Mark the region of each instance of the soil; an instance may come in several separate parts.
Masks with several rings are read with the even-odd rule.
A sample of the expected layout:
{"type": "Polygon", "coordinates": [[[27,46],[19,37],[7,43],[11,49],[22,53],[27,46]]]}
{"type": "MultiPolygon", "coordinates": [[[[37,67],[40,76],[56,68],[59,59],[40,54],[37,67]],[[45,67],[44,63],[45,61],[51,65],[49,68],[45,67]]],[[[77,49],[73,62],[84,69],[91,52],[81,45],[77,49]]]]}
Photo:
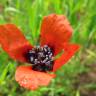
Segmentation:
{"type": "Polygon", "coordinates": [[[76,79],[77,79],[77,82],[74,84],[76,89],[79,89],[80,93],[80,96],[96,96],[96,62],[95,64],[87,65],[88,68],[89,66],[90,71],[80,74],[79,75],[76,79]]]}

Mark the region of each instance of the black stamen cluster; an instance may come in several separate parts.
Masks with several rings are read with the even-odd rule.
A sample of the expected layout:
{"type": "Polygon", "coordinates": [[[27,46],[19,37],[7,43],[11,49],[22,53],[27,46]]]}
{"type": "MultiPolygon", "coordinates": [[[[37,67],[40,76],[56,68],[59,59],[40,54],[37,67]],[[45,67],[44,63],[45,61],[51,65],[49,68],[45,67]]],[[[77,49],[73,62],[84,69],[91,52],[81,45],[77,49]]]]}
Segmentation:
{"type": "Polygon", "coordinates": [[[47,45],[42,46],[44,47],[37,46],[33,48],[31,49],[33,50],[29,50],[27,54],[27,58],[28,62],[32,64],[32,69],[38,71],[46,72],[47,71],[51,71],[53,68],[53,61],[52,57],[53,59],[53,54],[52,49],[47,45]]]}

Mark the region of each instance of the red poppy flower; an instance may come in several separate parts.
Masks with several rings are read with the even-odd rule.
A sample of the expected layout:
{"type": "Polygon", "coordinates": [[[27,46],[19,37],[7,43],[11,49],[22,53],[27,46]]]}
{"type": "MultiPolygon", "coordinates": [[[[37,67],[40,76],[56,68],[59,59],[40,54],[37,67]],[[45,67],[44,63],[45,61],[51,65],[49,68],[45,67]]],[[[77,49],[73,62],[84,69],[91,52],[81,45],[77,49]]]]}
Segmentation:
{"type": "Polygon", "coordinates": [[[40,86],[47,86],[50,82],[55,76],[55,74],[48,72],[54,72],[68,61],[74,54],[79,48],[79,45],[75,44],[71,44],[69,41],[72,35],[72,28],[69,23],[65,16],[61,15],[51,14],[51,15],[44,17],[41,26],[40,45],[40,46],[35,47],[33,46],[26,40],[24,36],[21,32],[15,25],[11,24],[0,25],[0,43],[3,49],[8,53],[11,58],[17,60],[21,62],[26,62],[32,65],[33,66],[23,66],[17,67],[16,73],[15,76],[16,81],[23,87],[29,89],[34,90],[38,88],[40,86]],[[55,61],[54,57],[63,50],[64,50],[63,54],[57,59],[55,61]]]}

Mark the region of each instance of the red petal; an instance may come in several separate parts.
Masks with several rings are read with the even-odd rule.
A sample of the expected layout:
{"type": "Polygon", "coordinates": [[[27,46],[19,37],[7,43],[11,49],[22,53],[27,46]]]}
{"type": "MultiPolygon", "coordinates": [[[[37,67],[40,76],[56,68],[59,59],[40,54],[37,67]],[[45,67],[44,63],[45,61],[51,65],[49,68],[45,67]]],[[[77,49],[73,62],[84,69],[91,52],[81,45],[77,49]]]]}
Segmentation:
{"type": "Polygon", "coordinates": [[[50,82],[53,77],[54,79],[54,74],[50,74],[42,72],[34,71],[33,72],[32,67],[28,66],[21,66],[17,68],[15,76],[16,81],[21,85],[19,86],[21,86],[28,89],[35,90],[36,89],[40,86],[47,86],[50,82]]]}
{"type": "Polygon", "coordinates": [[[41,27],[41,45],[47,44],[51,46],[55,49],[55,54],[56,54],[62,50],[60,49],[64,48],[62,47],[62,43],[67,42],[69,41],[72,34],[73,29],[72,28],[69,23],[69,22],[65,16],[61,15],[51,14],[51,15],[44,17],[41,27]]]}
{"type": "Polygon", "coordinates": [[[75,44],[64,44],[63,48],[64,46],[64,52],[60,58],[56,60],[53,68],[53,71],[55,71],[67,62],[76,52],[80,47],[79,45],[75,44]]]}
{"type": "Polygon", "coordinates": [[[23,34],[21,32],[15,25],[11,24],[7,24],[5,25],[0,25],[0,43],[4,50],[9,54],[11,58],[16,59],[20,61],[25,61],[24,54],[27,50],[31,49],[32,47],[29,43],[25,38],[23,34]]]}

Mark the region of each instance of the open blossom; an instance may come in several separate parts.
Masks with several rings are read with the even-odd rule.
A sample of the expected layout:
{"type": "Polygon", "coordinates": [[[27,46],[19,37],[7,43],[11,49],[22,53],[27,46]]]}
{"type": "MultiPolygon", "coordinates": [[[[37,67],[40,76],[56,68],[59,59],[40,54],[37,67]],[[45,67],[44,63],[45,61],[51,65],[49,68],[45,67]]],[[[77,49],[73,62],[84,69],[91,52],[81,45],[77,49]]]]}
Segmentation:
{"type": "Polygon", "coordinates": [[[75,53],[79,48],[79,45],[70,43],[70,39],[72,35],[72,32],[73,30],[65,16],[61,15],[52,14],[48,16],[46,16],[44,17],[41,25],[40,36],[40,45],[36,46],[31,45],[26,39],[19,29],[13,24],[8,24],[0,25],[0,44],[4,50],[5,51],[7,52],[12,59],[25,63],[25,62],[29,65],[27,66],[21,66],[17,67],[16,71],[15,76],[16,81],[23,87],[29,89],[34,90],[38,88],[40,86],[47,86],[50,82],[55,76],[56,75],[52,73],[56,71],[60,68],[60,67],[66,63],[75,53]],[[63,51],[62,55],[58,58],[55,58],[55,56],[61,52],[62,51],[63,51]]]}

